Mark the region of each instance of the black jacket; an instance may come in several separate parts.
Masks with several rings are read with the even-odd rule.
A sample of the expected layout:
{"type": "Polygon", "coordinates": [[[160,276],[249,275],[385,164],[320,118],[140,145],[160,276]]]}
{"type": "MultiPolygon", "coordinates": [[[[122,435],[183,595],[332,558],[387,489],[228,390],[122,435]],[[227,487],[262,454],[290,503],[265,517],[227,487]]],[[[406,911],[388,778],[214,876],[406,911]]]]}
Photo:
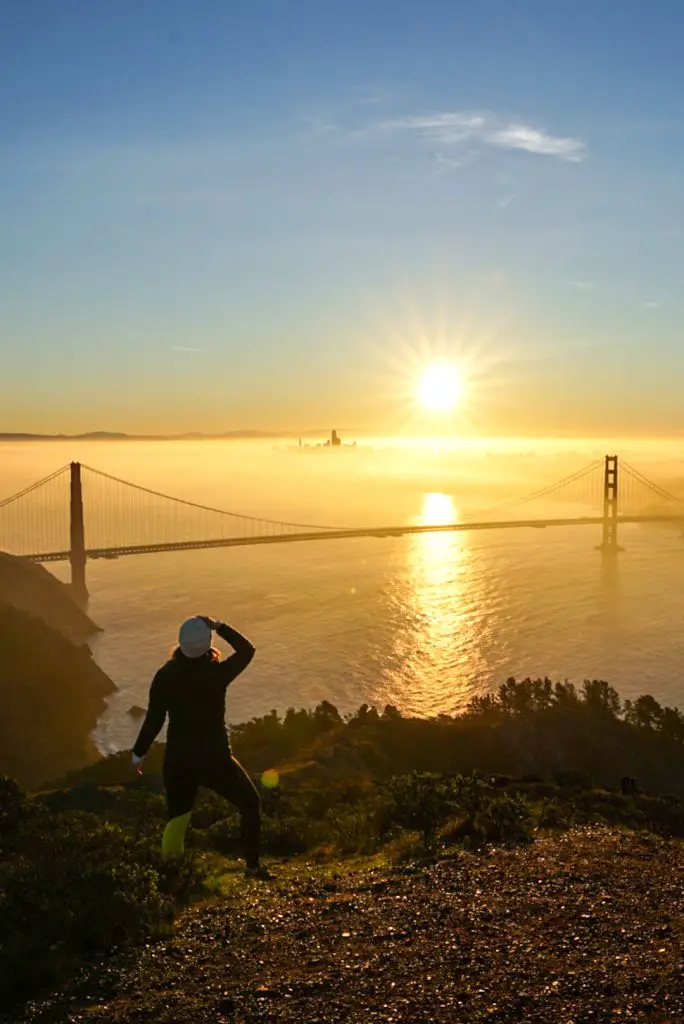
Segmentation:
{"type": "Polygon", "coordinates": [[[156,673],[150,688],[147,713],[132,752],[139,757],[145,756],[163,726],[168,714],[169,722],[166,744],[166,758],[195,758],[214,753],[231,753],[225,722],[225,701],[226,687],[251,663],[255,650],[250,641],[229,626],[221,623],[215,632],[234,648],[235,653],[222,661],[213,661],[209,655],[193,660],[178,653],[156,673]]]}

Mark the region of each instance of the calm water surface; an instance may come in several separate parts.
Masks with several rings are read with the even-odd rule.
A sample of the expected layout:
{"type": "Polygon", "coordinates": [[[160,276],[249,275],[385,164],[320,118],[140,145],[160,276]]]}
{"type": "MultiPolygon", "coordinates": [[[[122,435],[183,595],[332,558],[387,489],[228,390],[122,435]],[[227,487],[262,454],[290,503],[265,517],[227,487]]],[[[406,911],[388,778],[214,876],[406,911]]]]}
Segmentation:
{"type": "MultiPolygon", "coordinates": [[[[621,530],[625,551],[614,564],[593,550],[600,537],[597,527],[430,535],[148,555],[88,564],[92,616],[106,631],[92,643],[95,658],[118,686],[96,735],[103,750],[129,746],[138,729],[127,709],[145,702],[150,679],[173,644],[178,622],[194,612],[224,618],[245,632],[258,648],[252,667],[229,691],[228,720],[239,721],[275,708],[310,706],[325,698],[345,712],[367,702],[421,715],[458,711],[472,695],[495,688],[509,676],[541,675],[577,681],[589,676],[609,679],[626,698],[648,691],[665,703],[684,705],[684,633],[681,622],[684,542],[675,530],[634,526],[621,530]]],[[[303,454],[266,444],[168,443],[7,445],[0,448],[0,495],[7,495],[72,459],[169,493],[246,514],[333,525],[373,525],[452,522],[465,513],[533,490],[608,452],[617,451],[668,488],[682,487],[677,441],[597,442],[486,442],[476,445],[388,445],[375,441],[367,452],[303,454]]],[[[592,515],[591,506],[565,494],[560,501],[533,505],[526,515],[592,515]]],[[[66,566],[54,566],[54,571],[66,579],[66,566]]]]}

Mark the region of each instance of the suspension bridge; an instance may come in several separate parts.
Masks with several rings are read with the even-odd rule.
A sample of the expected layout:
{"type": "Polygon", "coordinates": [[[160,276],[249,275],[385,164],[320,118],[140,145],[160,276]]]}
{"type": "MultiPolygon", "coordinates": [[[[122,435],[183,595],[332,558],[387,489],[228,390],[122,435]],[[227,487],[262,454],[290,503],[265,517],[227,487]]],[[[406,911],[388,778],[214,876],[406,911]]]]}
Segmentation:
{"type": "Polygon", "coordinates": [[[40,563],[70,561],[72,592],[81,603],[87,601],[86,566],[88,559],[111,559],[130,555],[194,549],[374,537],[397,537],[412,534],[503,529],[545,528],[594,525],[602,528],[601,550],[610,553],[618,552],[618,525],[632,523],[684,523],[684,498],[672,494],[614,455],[608,455],[547,487],[510,502],[464,516],[461,521],[444,524],[408,524],[346,528],[279,521],[226,511],[161,493],[74,462],[0,502],[0,550],[40,563]],[[520,510],[554,499],[596,514],[551,518],[520,515],[520,510]]]}

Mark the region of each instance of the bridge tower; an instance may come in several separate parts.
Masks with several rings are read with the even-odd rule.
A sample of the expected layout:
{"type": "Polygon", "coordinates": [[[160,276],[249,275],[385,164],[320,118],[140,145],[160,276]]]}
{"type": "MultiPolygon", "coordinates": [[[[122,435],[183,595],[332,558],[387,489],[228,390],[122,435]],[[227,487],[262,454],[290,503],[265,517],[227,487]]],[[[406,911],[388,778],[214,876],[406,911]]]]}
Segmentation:
{"type": "Polygon", "coordinates": [[[619,476],[617,455],[605,455],[604,472],[603,525],[602,542],[599,549],[608,553],[615,553],[622,550],[617,543],[618,523],[618,482],[619,476]]]}
{"type": "Polygon", "coordinates": [[[87,604],[89,596],[86,583],[86,559],[81,471],[81,465],[77,462],[72,462],[70,468],[70,549],[71,583],[72,595],[79,604],[83,606],[87,604]]]}

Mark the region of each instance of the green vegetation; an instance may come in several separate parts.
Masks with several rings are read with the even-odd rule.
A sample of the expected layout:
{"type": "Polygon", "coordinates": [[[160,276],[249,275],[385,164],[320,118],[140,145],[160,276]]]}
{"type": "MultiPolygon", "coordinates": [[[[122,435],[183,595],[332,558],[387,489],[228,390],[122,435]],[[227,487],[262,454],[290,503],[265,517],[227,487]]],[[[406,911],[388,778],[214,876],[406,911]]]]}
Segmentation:
{"type": "MultiPolygon", "coordinates": [[[[312,711],[273,712],[232,729],[235,752],[256,776],[277,765],[281,783],[274,789],[262,788],[265,854],[290,860],[290,871],[304,859],[311,867],[365,854],[400,860],[449,856],[463,846],[476,850],[489,843],[529,844],[539,829],[555,829],[596,821],[678,837],[684,836],[684,803],[680,770],[684,762],[684,722],[680,713],[645,696],[623,707],[616,692],[604,682],[588,682],[580,689],[546,680],[509,681],[494,695],[475,699],[463,715],[426,720],[408,719],[389,706],[382,714],[366,706],[345,719],[326,701],[312,711]],[[623,795],[619,790],[622,776],[637,776],[640,791],[623,795]]],[[[0,782],[0,986],[19,999],[66,978],[78,964],[97,954],[145,941],[168,932],[177,908],[202,893],[239,853],[238,816],[223,800],[203,792],[193,815],[186,857],[172,867],[160,863],[158,849],[166,812],[159,771],[164,747],[153,747],[142,780],[132,777],[128,753],[107,758],[63,778],[49,790],[30,797],[8,778],[0,782]]]]}
{"type": "Polygon", "coordinates": [[[111,818],[78,811],[53,813],[38,801],[29,799],[11,779],[0,779],[0,991],[17,998],[58,983],[85,957],[142,941],[169,930],[176,904],[192,892],[196,881],[196,869],[191,858],[170,869],[161,867],[157,853],[157,843],[135,829],[135,801],[129,809],[127,828],[111,818]]]}
{"type": "MultiPolygon", "coordinates": [[[[387,779],[416,770],[446,774],[468,774],[474,769],[486,774],[510,773],[552,778],[574,772],[602,787],[616,787],[623,776],[635,775],[644,790],[684,795],[684,715],[676,708],[662,707],[650,695],[622,703],[616,690],[603,680],[586,680],[580,689],[569,683],[553,683],[548,679],[507,680],[496,693],[474,698],[463,714],[426,719],[406,718],[389,705],[382,712],[366,705],[344,719],[328,701],[309,711],[289,709],[283,717],[274,712],[231,727],[231,740],[237,757],[255,774],[278,765],[285,785],[353,778],[387,779]]],[[[64,786],[81,782],[122,783],[130,779],[129,756],[122,754],[63,777],[57,784],[64,786]]],[[[158,770],[164,748],[154,747],[147,770],[158,770]]]]}

